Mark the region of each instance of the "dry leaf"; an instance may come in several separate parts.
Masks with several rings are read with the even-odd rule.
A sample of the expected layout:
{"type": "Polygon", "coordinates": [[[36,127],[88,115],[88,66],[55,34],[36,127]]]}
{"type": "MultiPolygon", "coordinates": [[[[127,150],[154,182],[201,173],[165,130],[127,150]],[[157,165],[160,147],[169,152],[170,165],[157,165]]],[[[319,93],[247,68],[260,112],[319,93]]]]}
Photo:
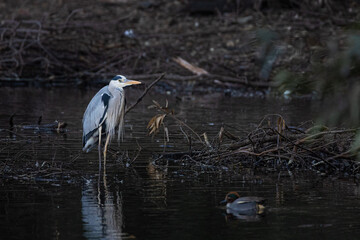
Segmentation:
{"type": "Polygon", "coordinates": [[[209,148],[213,148],[212,147],[209,141],[206,133],[203,133],[204,140],[206,144],[209,148]]]}
{"type": "Polygon", "coordinates": [[[218,135],[219,142],[221,143],[223,139],[224,129],[224,127],[221,127],[219,132],[218,135]]]}
{"type": "Polygon", "coordinates": [[[166,115],[167,114],[157,114],[159,115],[155,115],[149,122],[146,128],[150,130],[149,135],[154,134],[158,131],[166,115]]]}

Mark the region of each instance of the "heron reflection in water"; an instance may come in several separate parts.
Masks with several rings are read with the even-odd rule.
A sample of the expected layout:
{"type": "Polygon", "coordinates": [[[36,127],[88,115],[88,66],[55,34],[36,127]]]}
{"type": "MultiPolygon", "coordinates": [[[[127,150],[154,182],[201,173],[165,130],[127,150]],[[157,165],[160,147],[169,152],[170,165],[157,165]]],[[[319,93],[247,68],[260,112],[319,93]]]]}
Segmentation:
{"type": "Polygon", "coordinates": [[[104,172],[106,165],[106,152],[111,139],[115,136],[116,128],[118,126],[118,142],[122,137],[123,133],[125,109],[125,96],[124,87],[136,84],[141,84],[141,82],[133,80],[129,80],[125,77],[121,75],[117,75],[112,79],[108,85],[99,90],[91,100],[84,114],[82,122],[83,124],[83,151],[88,152],[98,143],[99,159],[99,171],[101,168],[101,141],[103,136],[106,138],[103,152],[104,160],[104,172]]]}

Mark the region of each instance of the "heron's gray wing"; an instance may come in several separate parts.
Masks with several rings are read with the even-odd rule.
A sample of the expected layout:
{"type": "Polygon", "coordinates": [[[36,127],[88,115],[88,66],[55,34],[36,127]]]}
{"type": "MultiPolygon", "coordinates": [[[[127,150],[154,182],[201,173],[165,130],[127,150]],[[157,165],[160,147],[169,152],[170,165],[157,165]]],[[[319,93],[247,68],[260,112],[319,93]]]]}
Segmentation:
{"type": "Polygon", "coordinates": [[[107,115],[108,104],[110,99],[112,96],[108,89],[108,85],[99,90],[97,93],[91,100],[84,114],[83,119],[83,146],[84,146],[89,138],[96,133],[100,125],[102,125],[106,119],[107,115]]]}

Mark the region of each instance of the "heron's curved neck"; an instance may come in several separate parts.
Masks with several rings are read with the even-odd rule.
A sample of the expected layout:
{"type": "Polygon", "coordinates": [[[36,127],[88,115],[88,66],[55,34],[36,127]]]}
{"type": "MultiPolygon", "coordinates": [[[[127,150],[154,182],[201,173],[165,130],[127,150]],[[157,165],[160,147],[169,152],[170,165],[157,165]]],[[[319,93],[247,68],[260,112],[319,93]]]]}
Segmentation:
{"type": "Polygon", "coordinates": [[[110,92],[114,94],[115,93],[118,91],[122,92],[123,90],[123,88],[119,86],[118,86],[112,81],[110,81],[108,88],[110,92]]]}

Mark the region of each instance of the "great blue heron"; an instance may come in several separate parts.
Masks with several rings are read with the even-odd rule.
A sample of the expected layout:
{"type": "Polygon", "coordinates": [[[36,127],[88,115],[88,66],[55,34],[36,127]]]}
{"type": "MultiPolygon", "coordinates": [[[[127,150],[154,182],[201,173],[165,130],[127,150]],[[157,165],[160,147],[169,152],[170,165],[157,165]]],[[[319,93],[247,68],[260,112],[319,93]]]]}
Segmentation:
{"type": "Polygon", "coordinates": [[[117,75],[110,81],[109,85],[104,87],[100,90],[97,93],[92,99],[87,107],[83,117],[83,151],[89,152],[98,142],[99,160],[99,168],[101,168],[101,141],[102,135],[106,135],[106,139],[103,152],[104,156],[104,166],[106,166],[106,154],[108,145],[110,141],[115,135],[116,127],[118,127],[118,142],[122,136],[123,132],[125,109],[125,93],[123,88],[135,84],[141,84],[141,82],[133,80],[129,80],[125,77],[121,75],[117,75]]]}

